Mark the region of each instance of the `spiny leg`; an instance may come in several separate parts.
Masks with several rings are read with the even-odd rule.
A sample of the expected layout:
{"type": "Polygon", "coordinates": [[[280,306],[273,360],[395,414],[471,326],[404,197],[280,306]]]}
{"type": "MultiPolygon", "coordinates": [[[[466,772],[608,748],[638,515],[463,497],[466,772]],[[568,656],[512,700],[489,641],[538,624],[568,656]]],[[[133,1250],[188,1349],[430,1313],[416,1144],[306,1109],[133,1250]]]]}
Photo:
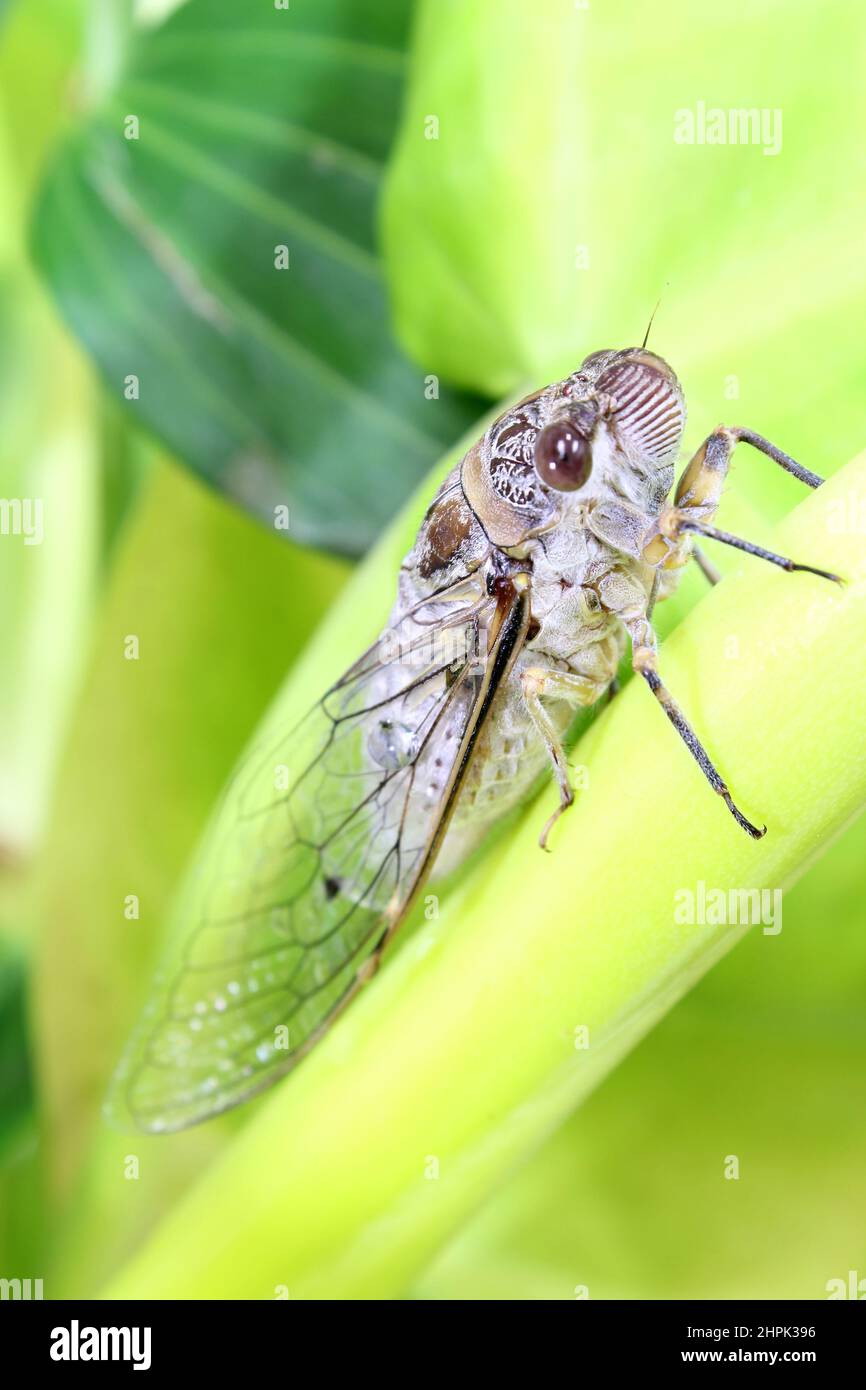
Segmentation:
{"type": "MultiPolygon", "coordinates": [[[[791,571],[809,572],[838,583],[842,582],[835,574],[791,560],[709,525],[717,509],[734,448],[740,441],[750,444],[809,487],[817,488],[824,481],[755,431],[721,426],[710,434],[689,462],[677,485],[673,504],[664,508],[645,539],[641,557],[658,571],[677,568],[688,560],[689,535],[695,534],[725,543],[791,571]]],[[[737,823],[756,840],[766,834],[766,827],[758,829],[739,811],[726,785],[697,736],[663,682],[657,670],[656,639],[649,620],[650,608],[644,617],[625,621],[631,635],[634,668],[645,680],[714,790],[723,798],[737,823]]],[[[720,578],[714,566],[694,547],[695,558],[711,583],[720,578]]]]}
{"type": "MultiPolygon", "coordinates": [[[[706,538],[720,542],[772,563],[789,572],[799,571],[811,573],[839,584],[843,582],[838,575],[813,566],[796,562],[749,541],[717,528],[695,521],[679,519],[677,530],[696,533],[706,538]]],[[[698,558],[697,550],[694,557],[698,558]]]]}
{"type": "MultiPolygon", "coordinates": [[[[826,571],[793,561],[709,525],[717,509],[734,450],[739,442],[749,443],[803,483],[813,488],[820,486],[823,480],[756,432],[744,428],[720,426],[710,434],[694,455],[679,480],[672,505],[665,507],[647,536],[642,555],[648,563],[665,568],[681,566],[688,558],[686,533],[696,533],[709,539],[716,540],[767,560],[789,571],[807,571],[840,583],[838,577],[826,571]]],[[[698,563],[710,579],[711,568],[703,556],[698,556],[698,563]]]]}
{"type": "Polygon", "coordinates": [[[766,833],[766,826],[760,829],[750,822],[737,807],[724,780],[717,770],[701,742],[663,682],[658,672],[654,637],[648,624],[642,624],[643,632],[633,634],[633,665],[636,672],[642,676],[715,792],[724,800],[736,822],[754,839],[761,839],[766,833]]]}
{"type": "Polygon", "coordinates": [[[752,430],[741,427],[732,427],[729,432],[734,437],[734,445],[738,442],[746,442],[769,457],[786,471],[810,487],[817,488],[823,483],[824,479],[804,467],[764,437],[752,430]]]}
{"type": "Polygon", "coordinates": [[[714,512],[720,499],[722,487],[729,468],[734,450],[739,442],[748,443],[770,458],[787,472],[811,488],[818,488],[824,480],[803,466],[756,432],[740,427],[720,426],[712,432],[698,449],[681,476],[675,494],[676,507],[693,509],[697,513],[714,512]]]}
{"type": "Polygon", "coordinates": [[[592,678],[551,668],[538,668],[530,667],[520,673],[521,688],[526,709],[550,756],[560,793],[560,804],[547,821],[539,838],[540,847],[547,850],[547,840],[552,827],[574,800],[574,793],[569,779],[567,762],[560,734],[543,705],[543,698],[567,701],[576,707],[594,705],[605,688],[592,678]]]}

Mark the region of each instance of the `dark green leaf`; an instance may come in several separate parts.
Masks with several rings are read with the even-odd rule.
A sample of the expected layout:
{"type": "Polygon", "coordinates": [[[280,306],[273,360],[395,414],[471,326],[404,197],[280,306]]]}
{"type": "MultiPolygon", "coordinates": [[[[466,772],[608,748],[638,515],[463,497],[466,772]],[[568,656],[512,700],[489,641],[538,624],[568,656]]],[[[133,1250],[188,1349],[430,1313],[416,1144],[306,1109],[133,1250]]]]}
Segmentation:
{"type": "Polygon", "coordinates": [[[401,99],[409,3],[372,4],[372,0],[298,0],[288,9],[240,6],[233,0],[192,0],[158,30],[139,37],[119,92],[70,139],[46,181],[35,222],[35,252],[70,322],[93,353],[118,400],[130,375],[138,378],[139,397],[127,406],[199,473],[260,516],[272,521],[274,506],[289,505],[291,535],[349,553],[361,553],[422,473],[475,418],[478,403],[446,394],[427,400],[424,371],[400,355],[392,340],[375,239],[376,197],[401,99]],[[124,138],[129,116],[138,118],[138,138],[124,138]],[[288,249],[289,269],[276,269],[280,246],[288,249]]]}
{"type": "Polygon", "coordinates": [[[33,1097],[26,1008],[26,973],[23,960],[10,944],[0,937],[0,1161],[19,1136],[32,1111],[33,1097]]]}

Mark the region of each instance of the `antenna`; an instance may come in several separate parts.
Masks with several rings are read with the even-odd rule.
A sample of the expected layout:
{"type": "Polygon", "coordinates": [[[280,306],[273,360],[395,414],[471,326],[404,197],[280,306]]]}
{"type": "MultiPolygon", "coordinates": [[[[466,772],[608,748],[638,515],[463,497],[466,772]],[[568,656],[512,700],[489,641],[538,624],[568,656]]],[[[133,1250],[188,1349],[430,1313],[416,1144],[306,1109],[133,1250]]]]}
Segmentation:
{"type": "Polygon", "coordinates": [[[646,347],[652,325],[661,302],[661,297],[660,297],[653,310],[647,327],[641,347],[643,349],[646,347]]]}

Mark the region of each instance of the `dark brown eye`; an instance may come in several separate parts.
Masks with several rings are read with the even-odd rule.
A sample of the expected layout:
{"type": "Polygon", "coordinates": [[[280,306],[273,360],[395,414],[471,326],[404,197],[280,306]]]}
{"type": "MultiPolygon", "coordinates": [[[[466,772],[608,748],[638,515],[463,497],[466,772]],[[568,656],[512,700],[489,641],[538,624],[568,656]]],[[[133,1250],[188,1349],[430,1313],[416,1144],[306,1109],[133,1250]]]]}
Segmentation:
{"type": "Polygon", "coordinates": [[[540,433],[535,444],[534,462],[536,471],[541,481],[550,487],[562,491],[573,491],[583,486],[589,477],[592,465],[592,454],[590,444],[586,437],[566,421],[547,425],[540,433]]]}

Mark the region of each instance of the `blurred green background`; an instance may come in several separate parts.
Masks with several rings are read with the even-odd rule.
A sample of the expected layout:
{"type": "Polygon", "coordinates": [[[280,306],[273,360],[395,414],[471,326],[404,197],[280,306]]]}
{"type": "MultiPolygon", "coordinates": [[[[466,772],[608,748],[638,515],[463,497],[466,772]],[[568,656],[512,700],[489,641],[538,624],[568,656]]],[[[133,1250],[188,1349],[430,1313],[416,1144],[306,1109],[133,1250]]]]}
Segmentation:
{"type": "MultiPolygon", "coordinates": [[[[864,447],[866,265],[863,254],[866,19],[854,4],[736,3],[708,13],[672,0],[664,18],[624,2],[292,0],[291,7],[212,0],[136,5],[122,0],[10,0],[0,8],[0,494],[43,502],[44,542],[0,535],[0,1277],[44,1277],[46,1294],[91,1295],[230,1136],[243,1114],[163,1145],[145,1219],[99,1156],[101,1099],[119,1048],[144,996],[167,906],[227,775],[283,678],[363,553],[422,477],[496,399],[571,370],[588,350],[638,342],[660,297],[651,344],[675,365],[689,397],[691,448],[720,420],[756,428],[826,475],[864,447]],[[756,109],[777,123],[781,145],[678,143],[682,111],[756,109]],[[139,637],[139,661],[123,657],[128,635],[139,637]],[[140,918],[124,917],[127,895],[138,895],[140,918]],[[289,506],[288,536],[273,522],[289,506]]],[[[619,1297],[825,1297],[827,1281],[866,1268],[866,954],[863,820],[856,822],[786,898],[783,934],[750,937],[684,1000],[578,1113],[485,1206],[407,1293],[433,1299],[619,1297]],[[740,1181],[723,1180],[727,1154],[740,1156],[740,1181]]],[[[720,520],[756,539],[798,499],[792,480],[742,459],[720,520]]],[[[702,592],[691,574],[662,621],[668,631],[702,592]]]]}

